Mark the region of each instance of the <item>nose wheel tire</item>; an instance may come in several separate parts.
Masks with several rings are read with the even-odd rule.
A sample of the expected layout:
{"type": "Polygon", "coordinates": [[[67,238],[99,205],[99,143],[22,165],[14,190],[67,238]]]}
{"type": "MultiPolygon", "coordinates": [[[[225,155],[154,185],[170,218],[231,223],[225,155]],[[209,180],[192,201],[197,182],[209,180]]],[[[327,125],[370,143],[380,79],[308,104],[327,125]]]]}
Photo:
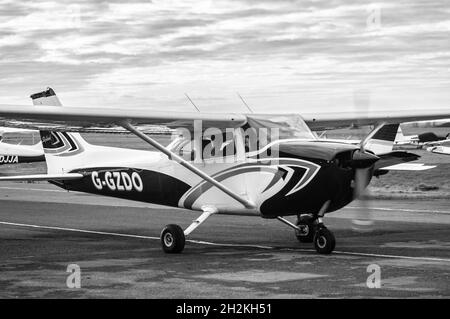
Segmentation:
{"type": "Polygon", "coordinates": [[[180,253],[183,251],[185,244],[185,237],[183,229],[177,225],[172,224],[166,226],[161,233],[161,242],[162,248],[165,253],[180,253]]]}
{"type": "Polygon", "coordinates": [[[335,238],[332,232],[325,227],[321,227],[315,232],[314,239],[314,246],[317,252],[321,254],[329,254],[334,250],[335,246],[335,238]]]}

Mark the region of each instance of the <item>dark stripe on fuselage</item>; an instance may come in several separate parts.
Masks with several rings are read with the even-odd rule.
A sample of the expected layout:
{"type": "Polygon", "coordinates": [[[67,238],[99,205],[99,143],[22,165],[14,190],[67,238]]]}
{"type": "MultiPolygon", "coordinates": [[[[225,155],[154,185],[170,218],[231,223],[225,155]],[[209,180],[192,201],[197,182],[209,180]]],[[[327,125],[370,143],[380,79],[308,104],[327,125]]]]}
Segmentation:
{"type": "Polygon", "coordinates": [[[68,190],[78,191],[145,202],[175,207],[178,207],[178,203],[182,195],[186,193],[191,187],[187,184],[180,180],[162,173],[153,171],[128,168],[112,168],[95,168],[75,170],[70,173],[80,173],[86,176],[81,179],[61,182],[52,182],[52,183],[68,190]]]}
{"type": "Polygon", "coordinates": [[[22,156],[4,155],[0,155],[0,165],[17,164],[26,163],[41,162],[45,161],[45,157],[44,155],[38,156],[22,156]]]}
{"type": "Polygon", "coordinates": [[[297,176],[293,176],[285,187],[279,192],[261,204],[260,210],[263,217],[273,218],[279,216],[286,216],[307,213],[315,214],[319,212],[323,204],[331,199],[327,212],[333,212],[349,204],[353,199],[353,189],[351,185],[354,175],[354,171],[349,168],[343,167],[333,160],[339,157],[341,163],[352,156],[355,146],[335,143],[290,142],[286,144],[281,143],[276,151],[279,152],[279,157],[285,161],[298,159],[314,163],[321,167],[310,183],[297,192],[288,195],[297,182],[301,179],[301,171],[296,171],[297,176]]]}
{"type": "Polygon", "coordinates": [[[67,140],[70,145],[71,148],[67,151],[70,152],[77,150],[78,148],[74,141],[72,139],[68,134],[67,132],[61,132],[61,133],[67,140]]]}
{"type": "Polygon", "coordinates": [[[297,168],[294,175],[282,190],[262,203],[260,210],[263,217],[272,217],[311,213],[313,214],[318,213],[325,201],[332,200],[327,212],[331,212],[340,209],[352,201],[352,195],[351,183],[353,176],[352,170],[340,169],[331,164],[324,164],[321,168],[310,182],[301,190],[290,195],[287,195],[302,176],[302,171],[297,168]]]}

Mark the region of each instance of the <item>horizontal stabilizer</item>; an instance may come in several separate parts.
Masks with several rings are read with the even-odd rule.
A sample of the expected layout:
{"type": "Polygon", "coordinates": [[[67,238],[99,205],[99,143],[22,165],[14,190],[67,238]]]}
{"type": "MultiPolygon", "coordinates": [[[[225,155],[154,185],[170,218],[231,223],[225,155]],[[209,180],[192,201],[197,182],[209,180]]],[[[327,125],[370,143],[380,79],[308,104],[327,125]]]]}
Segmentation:
{"type": "Polygon", "coordinates": [[[10,176],[4,176],[0,177],[0,182],[3,181],[48,181],[63,180],[61,181],[68,180],[72,180],[79,179],[83,178],[83,175],[78,173],[68,173],[66,174],[42,174],[32,175],[10,176]]]}
{"type": "Polygon", "coordinates": [[[419,155],[407,152],[400,151],[396,151],[387,154],[379,155],[380,159],[375,165],[374,175],[376,176],[383,175],[390,171],[422,171],[434,168],[437,166],[426,165],[422,163],[408,163],[417,160],[421,157],[419,155]]]}
{"type": "Polygon", "coordinates": [[[406,163],[418,160],[420,156],[416,154],[402,151],[397,151],[389,153],[378,155],[380,159],[375,165],[375,170],[383,169],[387,167],[393,166],[399,164],[406,163]]]}
{"type": "Polygon", "coordinates": [[[399,164],[381,168],[380,170],[387,170],[391,171],[395,170],[400,171],[422,171],[432,169],[436,167],[431,165],[426,165],[422,163],[401,163],[403,164],[399,164]]]}

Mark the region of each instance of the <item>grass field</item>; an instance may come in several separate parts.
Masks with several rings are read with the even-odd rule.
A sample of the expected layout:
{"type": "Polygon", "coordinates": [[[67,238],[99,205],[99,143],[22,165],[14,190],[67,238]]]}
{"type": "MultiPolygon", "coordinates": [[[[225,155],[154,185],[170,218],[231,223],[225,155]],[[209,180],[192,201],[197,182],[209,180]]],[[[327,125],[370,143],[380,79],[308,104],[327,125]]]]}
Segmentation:
{"type": "MultiPolygon", "coordinates": [[[[450,156],[435,154],[419,149],[410,149],[409,151],[418,154],[421,158],[418,162],[427,164],[438,165],[435,169],[419,172],[408,172],[404,171],[396,172],[392,172],[379,178],[374,178],[369,188],[371,196],[379,198],[450,198],[450,156]]],[[[150,146],[136,137],[131,135],[93,134],[85,134],[84,136],[89,143],[100,145],[121,147],[128,148],[153,150],[150,146]]],[[[45,163],[29,163],[31,164],[9,165],[0,166],[0,175],[6,175],[25,174],[46,173],[46,168],[45,163]]],[[[350,130],[346,129],[327,133],[328,138],[360,138],[366,134],[366,130],[350,130]]],[[[450,130],[450,128],[440,128],[426,129],[410,128],[404,131],[404,135],[415,134],[422,132],[432,131],[439,135],[446,135],[450,130]]],[[[170,141],[170,136],[161,136],[157,138],[166,146],[170,141]]]]}

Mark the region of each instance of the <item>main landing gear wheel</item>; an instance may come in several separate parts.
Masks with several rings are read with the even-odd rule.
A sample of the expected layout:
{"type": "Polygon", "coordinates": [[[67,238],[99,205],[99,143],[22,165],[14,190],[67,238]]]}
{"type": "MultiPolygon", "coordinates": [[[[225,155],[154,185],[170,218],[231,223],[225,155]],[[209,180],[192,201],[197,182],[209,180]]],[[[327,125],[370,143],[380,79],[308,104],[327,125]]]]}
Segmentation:
{"type": "Polygon", "coordinates": [[[335,246],[335,238],[332,232],[326,228],[327,227],[322,226],[315,232],[314,239],[314,245],[317,252],[321,254],[329,254],[334,250],[335,246]]]}
{"type": "Polygon", "coordinates": [[[314,220],[312,217],[308,216],[304,217],[302,216],[297,219],[296,225],[301,229],[301,231],[297,230],[295,230],[295,235],[299,242],[306,243],[312,243],[314,238],[315,232],[315,227],[314,220]]]}
{"type": "Polygon", "coordinates": [[[162,248],[165,253],[180,253],[183,251],[185,244],[185,237],[183,229],[177,225],[172,224],[166,226],[161,233],[161,240],[162,248]]]}

